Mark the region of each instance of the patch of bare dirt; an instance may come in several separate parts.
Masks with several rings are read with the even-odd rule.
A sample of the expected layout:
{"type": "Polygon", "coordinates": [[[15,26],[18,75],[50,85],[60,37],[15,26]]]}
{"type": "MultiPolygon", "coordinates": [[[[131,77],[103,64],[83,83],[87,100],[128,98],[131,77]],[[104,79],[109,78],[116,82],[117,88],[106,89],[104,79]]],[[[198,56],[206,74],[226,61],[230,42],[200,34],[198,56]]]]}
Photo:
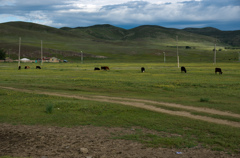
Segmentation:
{"type": "MultiPolygon", "coordinates": [[[[204,158],[208,157],[215,158],[222,158],[239,157],[240,155],[232,155],[222,152],[213,151],[199,147],[187,149],[178,149],[156,148],[151,148],[130,140],[124,140],[112,139],[113,136],[124,134],[133,134],[136,129],[96,127],[85,126],[69,128],[63,127],[41,126],[16,125],[0,124],[0,156],[30,157],[37,158],[180,158],[204,158]]],[[[141,129],[146,133],[153,132],[145,129],[141,129]]]]}

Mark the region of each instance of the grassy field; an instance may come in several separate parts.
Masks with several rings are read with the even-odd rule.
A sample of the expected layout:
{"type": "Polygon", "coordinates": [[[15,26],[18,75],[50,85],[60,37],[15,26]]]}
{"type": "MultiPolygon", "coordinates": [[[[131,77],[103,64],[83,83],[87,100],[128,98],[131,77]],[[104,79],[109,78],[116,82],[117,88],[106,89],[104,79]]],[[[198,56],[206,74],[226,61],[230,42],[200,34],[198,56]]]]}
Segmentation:
{"type": "MultiPolygon", "coordinates": [[[[187,106],[204,107],[240,114],[239,98],[240,90],[240,78],[239,63],[218,63],[216,66],[211,63],[182,63],[181,65],[186,67],[187,73],[181,73],[176,63],[159,63],[153,62],[149,63],[111,62],[106,62],[100,63],[99,61],[90,63],[44,63],[41,70],[35,69],[36,63],[25,64],[21,62],[21,66],[28,65],[32,68],[25,71],[25,69],[17,70],[17,63],[0,63],[0,71],[1,75],[0,86],[13,87],[23,89],[62,93],[72,95],[92,96],[97,95],[112,96],[144,99],[182,104],[187,106]],[[94,67],[106,66],[110,66],[110,71],[93,71],[94,67]],[[224,74],[220,75],[214,73],[215,67],[221,67],[224,74]],[[140,72],[140,67],[145,67],[146,71],[144,74],[140,72]]],[[[118,138],[136,140],[151,146],[174,147],[178,148],[193,147],[199,145],[216,150],[232,152],[239,152],[240,146],[240,135],[239,128],[237,128],[200,121],[182,117],[169,115],[162,113],[158,113],[117,104],[83,100],[14,91],[4,89],[0,89],[0,98],[1,102],[0,123],[23,124],[28,124],[32,125],[39,124],[44,125],[71,126],[87,125],[130,128],[136,126],[154,130],[165,133],[173,136],[145,134],[140,131],[135,135],[126,135],[118,138]],[[46,111],[53,112],[47,115],[46,111]]],[[[225,119],[231,121],[240,122],[239,118],[230,117],[190,111],[192,114],[216,118],[225,119]]],[[[178,111],[182,110],[177,108],[161,107],[169,110],[178,111]]]]}

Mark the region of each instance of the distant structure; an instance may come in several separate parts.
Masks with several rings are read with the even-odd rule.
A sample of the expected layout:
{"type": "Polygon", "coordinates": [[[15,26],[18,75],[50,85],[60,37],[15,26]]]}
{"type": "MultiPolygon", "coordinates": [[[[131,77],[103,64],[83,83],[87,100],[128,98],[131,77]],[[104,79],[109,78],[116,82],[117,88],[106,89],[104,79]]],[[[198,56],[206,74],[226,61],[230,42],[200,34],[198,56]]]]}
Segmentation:
{"type": "Polygon", "coordinates": [[[43,57],[43,62],[50,62],[57,63],[61,60],[55,57],[43,57]]]}

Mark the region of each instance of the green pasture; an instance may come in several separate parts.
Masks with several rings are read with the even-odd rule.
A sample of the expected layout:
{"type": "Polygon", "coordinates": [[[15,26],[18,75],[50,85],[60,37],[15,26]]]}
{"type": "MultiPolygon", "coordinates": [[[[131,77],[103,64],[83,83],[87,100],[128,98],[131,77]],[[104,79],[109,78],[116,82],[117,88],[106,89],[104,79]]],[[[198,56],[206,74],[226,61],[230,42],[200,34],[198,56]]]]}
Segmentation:
{"type": "MultiPolygon", "coordinates": [[[[43,63],[41,70],[35,68],[40,63],[21,63],[22,67],[27,65],[32,68],[17,70],[17,63],[0,63],[0,86],[13,87],[21,89],[38,90],[42,91],[62,93],[72,95],[92,96],[96,95],[113,96],[131,98],[136,98],[182,104],[188,106],[205,107],[240,114],[240,78],[239,63],[235,62],[231,62],[227,63],[221,62],[214,65],[211,63],[181,63],[180,66],[185,66],[187,70],[186,74],[181,72],[176,63],[151,62],[147,63],[115,62],[81,62],[77,63],[43,63]],[[110,71],[94,71],[94,67],[99,67],[101,66],[109,66],[110,71]],[[220,75],[214,72],[215,67],[221,67],[224,74],[220,75]],[[145,67],[146,72],[142,73],[140,71],[141,67],[145,67]]],[[[130,128],[135,127],[139,128],[134,135],[114,135],[110,136],[115,139],[128,139],[135,140],[154,147],[160,146],[164,147],[187,148],[200,145],[211,149],[232,152],[239,152],[240,146],[240,133],[239,128],[237,128],[200,121],[178,116],[173,116],[161,113],[157,113],[141,109],[115,104],[58,97],[20,92],[4,89],[0,89],[0,96],[1,103],[0,118],[1,123],[40,125],[72,126],[87,125],[130,128]],[[142,132],[140,128],[145,128],[158,131],[160,135],[155,135],[142,132]],[[50,106],[51,112],[47,112],[50,106]]],[[[226,117],[204,113],[195,113],[190,111],[192,114],[224,119],[231,121],[240,122],[239,118],[226,117]]],[[[160,107],[176,111],[181,109],[174,108],[160,107]]]]}
{"type": "Polygon", "coordinates": [[[181,73],[180,68],[177,67],[177,64],[171,63],[160,64],[158,63],[89,63],[85,64],[77,63],[44,63],[41,70],[35,69],[36,65],[40,65],[40,63],[21,63],[23,69],[19,70],[17,68],[17,63],[2,63],[0,68],[1,74],[1,78],[0,85],[5,86],[11,86],[19,88],[47,90],[48,91],[67,91],[72,94],[77,93],[94,95],[97,94],[130,97],[156,100],[170,102],[182,103],[182,104],[207,107],[211,106],[220,110],[226,110],[226,108],[231,107],[227,110],[240,113],[240,110],[238,106],[239,102],[240,75],[239,68],[239,63],[220,63],[214,66],[212,63],[198,64],[186,63],[181,65],[186,67],[187,73],[181,73]],[[100,67],[102,66],[109,66],[110,71],[94,71],[94,67],[100,67]],[[221,67],[223,72],[222,75],[215,74],[215,67],[221,67]],[[209,101],[205,103],[199,102],[200,98],[209,98],[209,101]],[[24,70],[24,65],[29,65],[31,69],[24,70]],[[145,73],[141,73],[140,68],[145,67],[145,73]]]}

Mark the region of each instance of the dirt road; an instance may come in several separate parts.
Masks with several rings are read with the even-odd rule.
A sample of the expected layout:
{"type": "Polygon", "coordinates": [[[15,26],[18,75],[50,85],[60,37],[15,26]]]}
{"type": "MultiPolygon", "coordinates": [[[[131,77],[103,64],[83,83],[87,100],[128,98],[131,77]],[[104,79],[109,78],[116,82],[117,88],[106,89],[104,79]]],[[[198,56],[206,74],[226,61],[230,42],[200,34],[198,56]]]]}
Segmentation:
{"type": "Polygon", "coordinates": [[[19,89],[11,87],[6,87],[0,86],[0,88],[1,88],[29,93],[42,94],[54,96],[58,96],[62,97],[73,98],[83,100],[89,100],[103,102],[113,103],[120,104],[128,106],[131,106],[144,109],[161,113],[167,113],[165,114],[180,116],[209,122],[213,123],[226,125],[240,128],[240,123],[227,120],[219,119],[205,116],[195,115],[192,114],[188,111],[202,112],[206,113],[233,117],[240,118],[240,115],[232,113],[213,109],[197,107],[181,105],[172,103],[160,102],[148,100],[138,99],[132,99],[119,97],[99,96],[85,96],[73,95],[58,93],[48,92],[44,92],[36,90],[19,89]],[[182,111],[177,111],[167,110],[157,106],[162,106],[179,108],[182,111]],[[188,110],[186,111],[183,110],[188,110]]]}

